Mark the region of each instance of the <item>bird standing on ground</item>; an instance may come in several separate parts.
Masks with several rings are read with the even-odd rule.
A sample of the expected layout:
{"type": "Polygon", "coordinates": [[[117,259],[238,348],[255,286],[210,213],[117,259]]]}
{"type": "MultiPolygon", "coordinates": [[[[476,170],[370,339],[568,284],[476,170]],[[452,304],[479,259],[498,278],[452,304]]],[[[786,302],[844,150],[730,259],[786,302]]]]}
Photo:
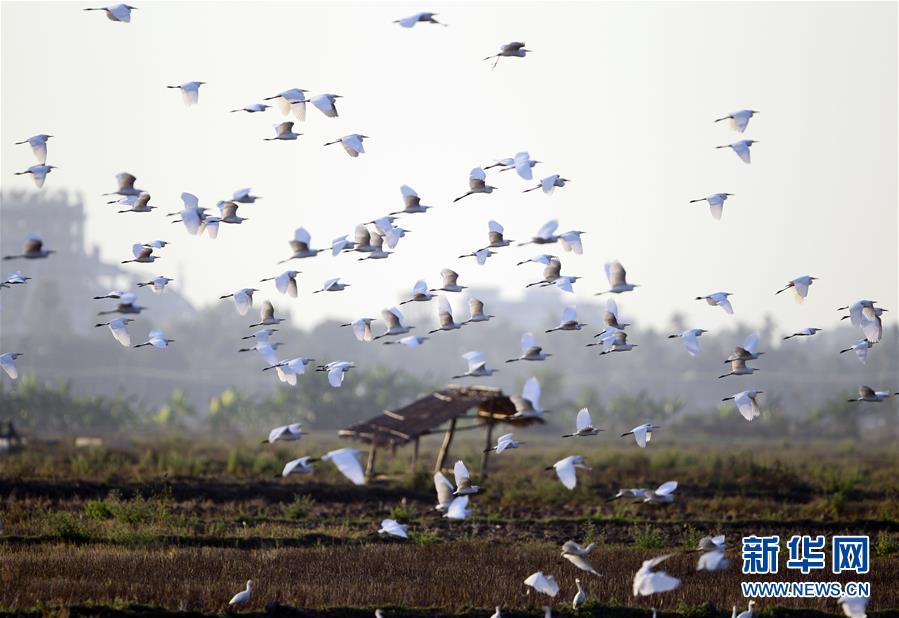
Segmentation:
{"type": "Polygon", "coordinates": [[[586,593],[579,578],[575,578],[575,582],[577,587],[577,592],[572,602],[572,608],[576,611],[580,610],[584,606],[586,602],[586,593]]]}
{"type": "Polygon", "coordinates": [[[229,602],[229,606],[238,605],[244,605],[248,603],[251,597],[254,586],[253,580],[248,580],[246,583],[246,589],[234,595],[229,602]]]}

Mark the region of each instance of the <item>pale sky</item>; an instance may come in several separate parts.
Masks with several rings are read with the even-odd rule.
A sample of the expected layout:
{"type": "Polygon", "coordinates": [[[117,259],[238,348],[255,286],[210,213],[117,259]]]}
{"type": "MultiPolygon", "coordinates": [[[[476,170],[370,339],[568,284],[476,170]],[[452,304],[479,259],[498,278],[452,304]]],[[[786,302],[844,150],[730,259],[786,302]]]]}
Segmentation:
{"type": "Polygon", "coordinates": [[[868,297],[897,310],[897,3],[664,3],[150,2],[138,0],[131,24],[113,23],[84,3],[2,2],[2,188],[35,190],[28,177],[12,175],[35,163],[28,147],[12,144],[36,133],[51,133],[48,163],[57,165],[42,191],[68,189],[85,195],[88,238],[110,262],[129,258],[131,244],[158,238],[174,241],[158,264],[134,266],[141,274],[179,277],[174,286],[199,306],[241,287],[255,286],[307,327],[328,316],[357,317],[396,303],[420,277],[435,285],[444,265],[459,271],[463,285],[497,287],[512,298],[541,273],[537,266],[515,268],[515,262],[543,251],[533,247],[503,249],[484,266],[455,258],[485,244],[487,220],[497,219],[510,239],[525,240],[548,219],[559,218],[560,230],[585,229],[583,257],[562,253],[563,271],[582,276],[573,298],[555,290],[561,309],[606,288],[602,262],[619,258],[640,288],[619,301],[643,325],[664,326],[673,312],[683,312],[695,327],[713,328],[735,319],[692,299],[697,295],[729,290],[738,319],[757,324],[769,312],[788,329],[832,324],[837,306],[868,297]],[[304,225],[319,248],[363,222],[403,207],[398,187],[406,182],[435,210],[401,219],[411,231],[389,260],[357,263],[355,254],[292,262],[302,272],[300,298],[290,302],[258,279],[281,272],[294,228],[304,225]],[[329,119],[310,107],[297,142],[264,142],[282,116],[277,109],[254,115],[227,112],[292,87],[341,94],[339,118],[329,119]],[[161,215],[181,208],[179,194],[189,190],[209,207],[245,185],[265,199],[240,208],[245,224],[223,227],[217,240],[192,237],[161,215]],[[534,178],[560,173],[574,181],[551,196],[520,192],[529,185],[509,172],[488,177],[500,190],[450,203],[467,189],[468,170],[521,150],[541,161],[534,178]],[[117,171],[133,172],[160,210],[119,216],[100,194],[113,189],[117,171]],[[773,293],[794,276],[819,276],[804,306],[773,293]],[[356,131],[368,135],[367,153],[356,159],[322,143],[356,131]],[[514,39],[535,50],[525,58],[503,59],[494,71],[481,59],[514,39]],[[760,110],[743,136],[712,120],[743,107],[760,110]],[[720,222],[712,219],[706,206],[687,201],[719,191],[733,192],[720,222]],[[407,31],[391,21],[422,10],[436,11],[449,27],[421,24],[407,31]],[[178,93],[164,85],[203,80],[199,105],[185,109],[178,93]],[[717,146],[743,138],[757,139],[751,166],[717,146]],[[342,294],[311,294],[326,278],[339,276],[354,286],[342,294]]]}

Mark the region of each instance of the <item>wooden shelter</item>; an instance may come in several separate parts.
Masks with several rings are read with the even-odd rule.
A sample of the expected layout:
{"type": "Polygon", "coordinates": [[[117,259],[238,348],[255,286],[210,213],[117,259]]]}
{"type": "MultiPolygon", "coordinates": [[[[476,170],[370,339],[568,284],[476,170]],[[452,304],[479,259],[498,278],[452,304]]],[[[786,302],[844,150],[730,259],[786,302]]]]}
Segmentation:
{"type": "MultiPolygon", "coordinates": [[[[365,475],[370,478],[373,474],[377,448],[389,447],[391,451],[410,442],[414,443],[413,466],[417,463],[421,436],[439,433],[442,425],[449,423],[444,434],[444,439],[435,463],[435,472],[443,468],[455,432],[486,427],[486,448],[492,446],[493,428],[498,422],[520,427],[543,421],[540,417],[514,417],[516,407],[513,401],[498,388],[479,386],[464,386],[452,384],[396,410],[387,410],[382,414],[339,431],[339,436],[362,441],[370,446],[365,475]],[[458,419],[471,419],[471,423],[464,426],[457,425],[458,419]]],[[[485,451],[482,461],[482,475],[486,473],[489,451],[485,451]]]]}

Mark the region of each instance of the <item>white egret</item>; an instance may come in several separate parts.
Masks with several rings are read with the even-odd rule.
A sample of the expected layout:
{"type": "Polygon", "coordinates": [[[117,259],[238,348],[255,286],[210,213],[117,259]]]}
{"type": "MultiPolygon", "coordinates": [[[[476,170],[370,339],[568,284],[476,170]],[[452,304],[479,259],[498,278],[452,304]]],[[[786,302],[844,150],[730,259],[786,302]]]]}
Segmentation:
{"type": "Polygon", "coordinates": [[[777,291],[775,295],[779,294],[787,290],[793,288],[795,302],[802,303],[808,294],[809,288],[812,284],[812,283],[819,278],[812,276],[804,275],[791,280],[787,283],[785,287],[777,291]]]}
{"type": "Polygon", "coordinates": [[[469,307],[469,311],[470,315],[469,319],[462,322],[463,326],[465,324],[477,322],[485,322],[496,316],[489,314],[485,314],[484,309],[484,303],[476,298],[472,297],[468,299],[469,307]]]}
{"type": "Polygon", "coordinates": [[[117,4],[104,7],[94,7],[82,9],[86,11],[96,11],[100,10],[105,12],[107,18],[112,21],[123,23],[130,23],[131,17],[131,11],[137,9],[137,7],[125,4],[117,4]]]}
{"type": "Polygon", "coordinates": [[[305,456],[300,458],[292,460],[286,463],[282,471],[282,476],[286,477],[292,474],[309,474],[313,472],[313,467],[311,462],[318,460],[309,456],[305,456]]]}
{"type": "Polygon", "coordinates": [[[386,308],[381,310],[381,315],[387,330],[383,333],[372,339],[379,339],[386,336],[394,336],[408,333],[414,327],[406,325],[402,312],[396,307],[386,308]]]}
{"type": "Polygon", "coordinates": [[[495,606],[495,610],[494,614],[491,615],[490,618],[502,618],[501,607],[499,606],[495,606]]]}
{"type": "Polygon", "coordinates": [[[559,591],[559,586],[553,575],[546,576],[542,571],[538,571],[529,576],[524,580],[524,584],[532,588],[537,592],[553,597],[557,595],[559,591]]]}
{"type": "Polygon", "coordinates": [[[748,609],[738,614],[736,618],[752,618],[754,611],[754,607],[756,603],[753,599],[748,602],[748,609]]]}
{"type": "Polygon", "coordinates": [[[522,246],[530,244],[549,244],[557,242],[559,239],[559,235],[555,234],[559,224],[558,219],[553,219],[544,224],[529,241],[519,243],[518,246],[522,246]]]}
{"type": "Polygon", "coordinates": [[[557,259],[557,256],[546,254],[541,254],[528,259],[517,262],[516,265],[519,266],[528,263],[537,263],[542,264],[546,266],[550,264],[552,260],[557,259]]]}
{"type": "Polygon", "coordinates": [[[409,538],[407,532],[408,526],[401,524],[390,518],[382,520],[380,529],[378,531],[379,534],[387,534],[407,539],[409,538]]]}
{"type": "MultiPolygon", "coordinates": [[[[237,215],[239,204],[233,201],[220,201],[216,204],[220,212],[220,222],[228,224],[239,224],[250,219],[237,215]]],[[[211,218],[207,218],[208,221],[211,218]]]]}
{"type": "Polygon", "coordinates": [[[604,264],[605,273],[610,286],[608,290],[595,294],[598,295],[609,293],[613,293],[617,294],[632,291],[640,284],[631,284],[626,281],[626,271],[618,260],[604,264]]]}
{"type": "Polygon", "coordinates": [[[270,431],[269,435],[267,440],[263,440],[262,443],[273,443],[279,441],[298,441],[305,435],[302,431],[302,423],[293,423],[286,425],[276,427],[270,431]]]}
{"type": "Polygon", "coordinates": [[[394,217],[390,216],[381,217],[372,221],[379,233],[387,243],[388,248],[393,249],[397,246],[399,239],[405,236],[409,231],[401,227],[393,225],[393,221],[394,217]]]}
{"type": "Polygon", "coordinates": [[[721,219],[723,212],[723,208],[724,202],[730,197],[734,195],[730,193],[715,193],[703,198],[694,199],[690,200],[690,203],[695,203],[704,201],[708,203],[712,217],[717,220],[721,219]]]}
{"type": "Polygon", "coordinates": [[[409,347],[420,347],[430,337],[422,336],[414,336],[410,335],[399,339],[395,341],[387,341],[383,342],[384,345],[388,345],[399,344],[409,347]]]}
{"type": "Polygon", "coordinates": [[[543,193],[549,195],[553,193],[556,187],[564,187],[567,183],[572,181],[557,174],[555,174],[541,180],[539,184],[534,187],[524,190],[525,193],[539,189],[541,189],[543,193]]]}
{"type": "Polygon", "coordinates": [[[116,179],[118,188],[115,192],[103,194],[104,195],[120,195],[124,196],[131,195],[140,195],[144,190],[134,187],[134,183],[136,182],[137,177],[127,172],[123,172],[116,175],[116,179]]]}
{"type": "Polygon", "coordinates": [[[434,480],[435,488],[438,498],[438,503],[434,510],[444,511],[449,508],[450,504],[454,501],[454,497],[455,487],[443,473],[438,471],[434,475],[434,480]]]}
{"type": "Polygon", "coordinates": [[[0,354],[0,366],[7,375],[10,378],[14,380],[18,378],[18,370],[15,360],[23,355],[23,353],[15,352],[8,352],[6,353],[0,354]]]}
{"type": "Polygon", "coordinates": [[[330,386],[334,388],[340,388],[344,380],[346,373],[355,367],[355,363],[351,361],[334,361],[325,365],[317,367],[316,371],[326,372],[330,386]]]}
{"type": "Polygon", "coordinates": [[[161,258],[153,254],[153,248],[139,243],[137,243],[132,245],[132,253],[134,257],[132,259],[121,261],[122,264],[129,263],[152,263],[161,258]]]}
{"type": "Polygon", "coordinates": [[[43,187],[46,177],[53,169],[57,169],[57,166],[42,164],[37,164],[29,167],[25,170],[21,172],[15,172],[14,175],[23,175],[30,174],[36,187],[40,189],[43,187]]]}
{"type": "Polygon", "coordinates": [[[759,369],[747,366],[746,364],[746,360],[736,358],[730,361],[731,367],[730,372],[718,376],[719,379],[731,376],[746,375],[750,375],[759,370],[759,369]]]}
{"type": "Polygon", "coordinates": [[[282,318],[276,318],[274,315],[274,307],[270,301],[267,300],[263,302],[260,313],[261,318],[259,322],[248,325],[251,328],[259,326],[268,326],[280,324],[282,322],[286,320],[282,318]]]}
{"type": "Polygon", "coordinates": [[[278,375],[282,382],[288,381],[281,369],[287,361],[278,362],[276,350],[283,344],[279,342],[271,342],[267,340],[260,340],[250,348],[241,348],[237,350],[240,353],[256,351],[269,366],[268,369],[273,368],[278,368],[278,375]]]}
{"type": "Polygon", "coordinates": [[[452,379],[458,379],[466,377],[489,377],[500,370],[498,370],[486,367],[486,359],[483,353],[476,351],[471,351],[462,355],[462,358],[466,360],[468,365],[467,371],[463,374],[452,376],[452,379]]]}
{"type": "Polygon", "coordinates": [[[390,215],[423,213],[433,207],[421,204],[419,195],[412,188],[407,185],[402,185],[400,188],[404,203],[404,209],[401,211],[397,211],[389,213],[390,215]]]}
{"type": "Polygon", "coordinates": [[[230,110],[231,113],[242,112],[252,113],[256,113],[263,112],[272,106],[260,103],[252,103],[254,104],[249,104],[241,108],[235,109],[230,110]]]}
{"type": "Polygon", "coordinates": [[[127,213],[131,212],[136,213],[148,213],[157,207],[149,204],[151,198],[150,194],[146,192],[143,192],[136,196],[131,195],[125,196],[115,202],[129,208],[122,210],[118,210],[117,213],[127,213]]]}
{"type": "Polygon", "coordinates": [[[340,277],[328,279],[324,282],[321,289],[315,291],[312,293],[329,292],[336,292],[343,291],[345,288],[350,286],[352,284],[344,283],[340,282],[340,277]]]}
{"type": "Polygon", "coordinates": [[[575,578],[575,582],[577,587],[577,592],[573,599],[572,604],[572,608],[576,611],[580,610],[584,606],[586,602],[586,593],[579,578],[575,578]]]}
{"type": "Polygon", "coordinates": [[[324,144],[326,146],[340,143],[346,152],[350,157],[355,158],[364,153],[363,139],[368,139],[368,136],[354,133],[346,135],[336,140],[331,141],[324,144]]]}
{"type": "Polygon", "coordinates": [[[625,437],[632,434],[637,444],[640,448],[646,448],[647,443],[651,441],[652,431],[662,428],[649,422],[636,427],[629,431],[621,434],[621,437],[625,437]]]}
{"type": "Polygon", "coordinates": [[[359,460],[360,453],[357,449],[349,448],[341,448],[327,453],[321,457],[321,461],[331,461],[345,477],[356,485],[365,485],[365,480],[364,472],[359,460]]]}
{"type": "Polygon", "coordinates": [[[606,337],[600,339],[600,343],[587,344],[587,347],[598,345],[605,346],[599,355],[604,355],[616,352],[624,352],[631,351],[634,347],[638,347],[639,344],[634,344],[628,343],[627,339],[628,335],[625,331],[621,330],[612,331],[608,329],[606,337]]]}
{"type": "Polygon", "coordinates": [[[644,488],[622,488],[624,489],[619,489],[615,496],[607,500],[608,503],[621,498],[629,498],[638,501],[642,501],[647,497],[648,490],[644,488]]]}
{"type": "Polygon", "coordinates": [[[562,277],[561,272],[562,265],[560,259],[554,256],[547,261],[542,273],[543,279],[539,281],[527,284],[526,287],[540,286],[543,287],[553,284],[562,277]]]}
{"type": "Polygon", "coordinates": [[[844,613],[849,618],[866,618],[866,607],[869,601],[868,597],[856,597],[842,596],[837,601],[844,613]]]}
{"type": "Polygon", "coordinates": [[[225,299],[232,298],[238,314],[245,317],[253,305],[253,294],[259,290],[255,288],[242,288],[230,294],[222,295],[218,299],[225,299]]]}
{"type": "Polygon", "coordinates": [[[341,95],[326,93],[314,97],[307,102],[309,102],[326,116],[329,117],[336,117],[339,115],[336,106],[336,99],[343,97],[341,95]]]}
{"type": "Polygon", "coordinates": [[[305,121],[306,103],[305,93],[309,91],[299,88],[292,88],[273,96],[264,98],[267,101],[271,100],[275,101],[283,115],[288,115],[292,110],[297,121],[301,122],[305,121]]]}
{"type": "Polygon", "coordinates": [[[161,349],[167,348],[170,343],[176,342],[174,339],[167,339],[161,330],[154,330],[149,333],[147,342],[134,345],[135,348],[146,346],[152,346],[161,349]]]}
{"type": "Polygon", "coordinates": [[[755,114],[760,113],[756,110],[742,109],[715,120],[715,123],[727,120],[730,120],[730,126],[732,129],[741,133],[744,132],[750,120],[755,114]]]}
{"type": "MultiPolygon", "coordinates": [[[[849,317],[853,325],[861,328],[866,338],[873,343],[879,343],[882,337],[882,323],[881,314],[888,310],[874,306],[877,301],[865,300],[860,300],[847,307],[842,307],[838,310],[849,310],[849,317]]],[[[846,319],[845,315],[844,317],[840,319],[846,319]]]]}
{"type": "Polygon", "coordinates": [[[454,497],[447,507],[443,517],[456,520],[464,520],[471,512],[468,508],[469,498],[467,495],[454,497]]]}
{"type": "Polygon", "coordinates": [[[145,307],[135,304],[137,299],[136,294],[132,292],[124,293],[117,291],[113,291],[103,297],[94,297],[95,300],[105,298],[118,298],[119,301],[115,309],[107,311],[98,312],[97,315],[105,315],[117,313],[126,314],[140,314],[145,307]]]}
{"type": "Polygon", "coordinates": [[[736,153],[743,162],[747,164],[751,163],[750,149],[755,143],[759,143],[755,140],[741,140],[731,144],[716,146],[717,149],[730,148],[736,153]]]}
{"type": "Polygon", "coordinates": [[[582,437],[598,435],[603,430],[593,426],[591,417],[588,408],[582,408],[578,413],[576,419],[576,428],[574,433],[566,434],[562,435],[563,438],[572,437],[582,437]]]}
{"type": "Polygon", "coordinates": [[[368,342],[373,340],[373,334],[371,328],[371,322],[375,320],[372,318],[360,318],[349,323],[340,324],[340,327],[352,327],[352,331],[356,339],[361,342],[368,342]]]}
{"type": "Polygon", "coordinates": [[[54,136],[46,134],[38,134],[19,142],[15,142],[16,145],[29,144],[35,157],[40,164],[45,164],[47,156],[47,141],[54,136]]]}
{"type": "Polygon", "coordinates": [[[689,329],[679,334],[673,334],[668,336],[669,339],[676,338],[681,338],[686,349],[691,356],[696,356],[700,350],[698,338],[704,333],[709,332],[704,329],[689,329]]]}
{"type": "Polygon", "coordinates": [[[229,606],[234,605],[243,605],[249,603],[253,589],[255,583],[251,580],[246,581],[246,589],[234,595],[229,602],[229,606]]]}
{"type": "Polygon", "coordinates": [[[866,364],[868,351],[874,344],[866,339],[857,340],[851,347],[840,350],[840,354],[852,351],[854,351],[858,359],[863,365],[866,364]]]}
{"type": "Polygon", "coordinates": [[[674,491],[678,488],[678,483],[675,481],[667,481],[654,490],[646,490],[643,502],[646,503],[672,503],[674,500],[674,491]]]}
{"type": "Polygon", "coordinates": [[[264,328],[266,329],[261,329],[250,335],[242,336],[243,340],[251,339],[255,339],[258,341],[268,341],[272,334],[278,330],[273,328],[264,328]]]}
{"type": "Polygon", "coordinates": [[[499,454],[508,449],[514,449],[520,447],[524,442],[515,440],[512,433],[508,433],[500,436],[497,440],[497,444],[485,450],[484,452],[489,452],[494,451],[499,454]]]}
{"type": "Polygon", "coordinates": [[[252,195],[250,187],[238,189],[232,193],[232,201],[243,204],[252,204],[257,200],[262,199],[261,196],[252,195]]]}
{"type": "Polygon", "coordinates": [[[275,141],[279,140],[284,141],[292,141],[297,140],[299,136],[304,135],[301,133],[297,133],[293,131],[294,122],[290,121],[286,121],[272,126],[275,130],[275,137],[263,138],[263,141],[275,141]]]}
{"type": "Polygon", "coordinates": [[[668,554],[644,561],[634,577],[633,584],[633,593],[635,597],[640,596],[647,596],[652,594],[670,591],[676,589],[680,584],[680,580],[667,574],[663,571],[652,571],[652,568],[669,558],[673,554],[668,554]]]}
{"type": "Polygon", "coordinates": [[[547,470],[555,470],[557,477],[567,489],[572,490],[576,487],[577,482],[576,469],[589,470],[593,470],[586,465],[586,461],[584,457],[579,455],[573,455],[564,458],[545,468],[547,470]]]}
{"type": "MultiPolygon", "coordinates": [[[[305,367],[315,359],[303,357],[296,357],[289,359],[274,363],[267,367],[263,368],[263,371],[272,369],[276,370],[279,380],[293,386],[297,385],[297,375],[305,375],[305,367]]],[[[256,349],[262,354],[264,358],[268,357],[268,348],[275,349],[282,344],[276,343],[261,342],[256,345],[256,349]]]]}
{"type": "Polygon", "coordinates": [[[520,396],[512,396],[511,399],[516,409],[516,413],[512,416],[520,418],[535,418],[542,417],[545,411],[540,406],[539,400],[541,393],[539,382],[536,377],[531,377],[525,383],[520,396]]]}
{"type": "Polygon", "coordinates": [[[572,230],[562,233],[559,237],[559,241],[565,251],[569,252],[573,252],[577,255],[583,255],[583,248],[581,239],[581,235],[587,233],[579,230],[572,230]]]}
{"type": "Polygon", "coordinates": [[[161,249],[172,243],[166,241],[160,240],[154,240],[143,245],[146,247],[151,247],[155,249],[161,249]]]}
{"type": "Polygon", "coordinates": [[[696,571],[716,571],[726,569],[731,562],[725,558],[725,535],[719,535],[714,537],[707,536],[700,539],[697,551],[703,552],[698,561],[696,571]]]}
{"type": "Polygon", "coordinates": [[[720,306],[727,314],[733,314],[733,309],[728,297],[732,295],[731,293],[723,292],[718,292],[703,296],[699,296],[695,297],[695,300],[705,300],[709,306],[720,306]]]}
{"type": "Polygon", "coordinates": [[[859,397],[857,398],[848,400],[848,402],[872,402],[879,403],[887,399],[890,395],[889,391],[875,391],[870,387],[863,385],[858,388],[859,397]]]}
{"type": "Polygon", "coordinates": [[[758,359],[765,352],[758,352],[757,349],[760,339],[759,333],[755,332],[748,335],[744,340],[741,345],[735,347],[733,353],[726,358],[725,363],[731,362],[735,360],[741,360],[746,361],[758,359]]]}
{"type": "Polygon", "coordinates": [[[311,234],[303,227],[298,227],[295,231],[293,240],[287,241],[293,254],[289,258],[279,261],[279,263],[284,263],[291,260],[308,258],[317,256],[320,250],[310,248],[311,240],[311,234]]]}
{"type": "Polygon", "coordinates": [[[461,258],[470,257],[474,257],[479,265],[484,265],[489,257],[496,255],[496,253],[487,248],[483,248],[469,254],[464,254],[457,257],[461,258]]]}
{"type": "Polygon", "coordinates": [[[29,234],[26,238],[21,254],[15,255],[8,255],[3,257],[4,260],[19,259],[43,259],[56,252],[55,250],[48,250],[43,248],[43,240],[38,234],[29,234]]]}
{"type": "Polygon", "coordinates": [[[358,258],[358,261],[376,259],[386,259],[392,252],[384,251],[383,248],[384,236],[376,232],[372,232],[369,236],[370,240],[367,246],[357,245],[355,249],[356,251],[367,252],[367,254],[363,257],[358,258]]]}
{"type": "Polygon", "coordinates": [[[453,495],[471,495],[479,492],[480,488],[481,487],[471,484],[470,473],[462,460],[458,460],[454,465],[454,476],[456,487],[453,495]]]}
{"type": "Polygon", "coordinates": [[[476,167],[471,170],[469,177],[469,191],[453,200],[454,203],[470,195],[478,193],[484,193],[489,194],[493,192],[497,187],[486,184],[486,173],[481,167],[476,167]]]}
{"type": "Polygon", "coordinates": [[[417,23],[422,22],[437,24],[446,27],[447,24],[438,21],[434,18],[438,13],[426,12],[420,12],[405,18],[394,20],[393,23],[397,23],[404,28],[413,28],[417,23]]]}
{"type": "Polygon", "coordinates": [[[756,399],[759,394],[763,394],[765,391],[753,390],[745,390],[728,397],[722,398],[722,402],[724,401],[733,400],[736,405],[739,412],[747,421],[751,421],[756,417],[760,415],[760,410],[756,399]]]}
{"type": "Polygon", "coordinates": [[[804,328],[800,330],[795,332],[790,335],[783,337],[783,341],[795,337],[812,336],[823,329],[812,327],[804,328]]]}
{"type": "Polygon", "coordinates": [[[131,347],[131,339],[127,329],[127,324],[134,321],[132,318],[117,318],[108,322],[95,324],[96,327],[108,326],[113,336],[123,347],[131,347]]]}
{"type": "Polygon", "coordinates": [[[491,69],[495,69],[501,57],[519,57],[524,58],[528,52],[532,52],[534,50],[527,49],[524,42],[513,41],[502,45],[499,53],[484,58],[483,60],[495,59],[491,69]]]}
{"type": "Polygon", "coordinates": [[[462,286],[457,283],[459,275],[454,271],[445,267],[440,273],[442,280],[442,286],[438,288],[433,288],[428,291],[433,292],[438,291],[451,292],[460,292],[468,286],[462,286]]]}
{"type": "Polygon", "coordinates": [[[282,294],[286,294],[291,297],[296,298],[298,294],[298,289],[296,279],[297,275],[302,273],[300,271],[292,270],[287,270],[274,277],[269,277],[261,279],[259,282],[274,281],[276,289],[282,294]]]}
{"type": "Polygon", "coordinates": [[[170,85],[166,88],[175,89],[180,89],[185,106],[191,106],[198,103],[199,87],[207,83],[202,81],[190,81],[177,85],[170,85]]]}
{"type": "Polygon", "coordinates": [[[452,309],[449,302],[445,296],[441,296],[438,300],[438,320],[439,326],[428,333],[431,334],[441,331],[457,330],[462,328],[464,323],[456,323],[453,316],[452,309]]]}
{"type": "Polygon", "coordinates": [[[32,280],[32,277],[24,275],[19,271],[17,271],[7,276],[5,280],[1,284],[0,282],[0,287],[9,287],[12,285],[17,285],[26,284],[28,280],[32,280]]]}
{"type": "Polygon", "coordinates": [[[516,358],[506,360],[507,363],[519,361],[542,361],[551,356],[553,354],[543,352],[542,347],[538,345],[532,333],[528,332],[523,334],[520,343],[521,351],[521,355],[516,358]]]}

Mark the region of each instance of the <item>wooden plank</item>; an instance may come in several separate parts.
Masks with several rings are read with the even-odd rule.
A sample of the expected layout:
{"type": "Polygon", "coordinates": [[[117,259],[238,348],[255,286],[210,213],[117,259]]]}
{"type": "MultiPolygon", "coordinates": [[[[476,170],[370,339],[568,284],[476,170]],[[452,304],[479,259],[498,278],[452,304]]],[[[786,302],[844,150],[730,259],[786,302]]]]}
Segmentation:
{"type": "Polygon", "coordinates": [[[445,434],[444,439],[435,464],[435,473],[440,471],[443,467],[451,445],[455,431],[456,425],[456,418],[453,418],[447,431],[445,434]]]}

